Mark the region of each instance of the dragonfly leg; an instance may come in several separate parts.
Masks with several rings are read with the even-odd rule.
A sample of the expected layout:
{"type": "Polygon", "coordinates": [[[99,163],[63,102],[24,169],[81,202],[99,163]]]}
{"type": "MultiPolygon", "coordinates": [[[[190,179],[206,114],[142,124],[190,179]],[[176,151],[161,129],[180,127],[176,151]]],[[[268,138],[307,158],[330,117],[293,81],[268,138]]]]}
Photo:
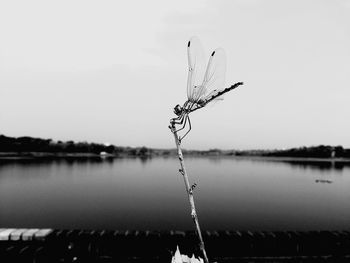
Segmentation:
{"type": "Polygon", "coordinates": [[[187,134],[191,131],[191,124],[190,119],[188,114],[186,117],[186,119],[188,119],[189,126],[189,130],[181,137],[179,139],[180,142],[184,139],[187,134]]]}
{"type": "Polygon", "coordinates": [[[188,115],[186,115],[183,119],[181,123],[177,123],[182,125],[183,123],[183,126],[175,131],[176,132],[183,130],[186,126],[187,122],[188,115]]]}
{"type": "Polygon", "coordinates": [[[182,124],[184,120],[185,113],[182,113],[181,115],[175,118],[172,118],[170,122],[173,124],[182,124]]]}

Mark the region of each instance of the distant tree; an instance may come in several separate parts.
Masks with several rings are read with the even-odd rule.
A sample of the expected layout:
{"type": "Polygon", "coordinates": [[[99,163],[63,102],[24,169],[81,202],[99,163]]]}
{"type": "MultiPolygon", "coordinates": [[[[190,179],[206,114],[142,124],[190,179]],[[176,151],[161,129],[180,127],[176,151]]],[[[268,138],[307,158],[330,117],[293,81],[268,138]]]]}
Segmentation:
{"type": "Polygon", "coordinates": [[[105,152],[106,152],[111,154],[115,152],[115,148],[117,148],[113,145],[108,145],[110,146],[105,146],[105,150],[104,148],[105,152]]]}
{"type": "Polygon", "coordinates": [[[139,155],[144,156],[148,154],[148,149],[147,148],[143,146],[144,147],[141,147],[139,151],[139,155]]]}
{"type": "Polygon", "coordinates": [[[341,146],[336,146],[335,148],[334,146],[335,157],[343,157],[344,155],[344,148],[341,146]]]}
{"type": "Polygon", "coordinates": [[[133,148],[132,148],[127,152],[130,154],[134,156],[136,156],[138,153],[137,149],[133,148]]]}

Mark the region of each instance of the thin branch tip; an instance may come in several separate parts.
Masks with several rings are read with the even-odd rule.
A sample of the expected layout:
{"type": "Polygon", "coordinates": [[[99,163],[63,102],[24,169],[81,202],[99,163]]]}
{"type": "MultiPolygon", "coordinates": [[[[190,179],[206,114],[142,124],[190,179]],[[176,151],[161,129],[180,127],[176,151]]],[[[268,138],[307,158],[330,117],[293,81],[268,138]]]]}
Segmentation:
{"type": "Polygon", "coordinates": [[[180,145],[181,140],[183,137],[182,138],[178,136],[176,128],[174,123],[171,123],[172,126],[171,130],[173,134],[175,139],[175,143],[177,148],[177,152],[178,158],[180,162],[180,167],[179,171],[182,175],[184,180],[185,186],[189,201],[191,209],[191,216],[195,225],[195,228],[197,236],[199,240],[200,249],[202,253],[204,260],[205,263],[209,263],[209,261],[205,250],[204,243],[199,224],[198,217],[196,212],[193,193],[193,189],[195,188],[197,184],[190,185],[189,179],[185,168],[184,159],[180,145]]]}

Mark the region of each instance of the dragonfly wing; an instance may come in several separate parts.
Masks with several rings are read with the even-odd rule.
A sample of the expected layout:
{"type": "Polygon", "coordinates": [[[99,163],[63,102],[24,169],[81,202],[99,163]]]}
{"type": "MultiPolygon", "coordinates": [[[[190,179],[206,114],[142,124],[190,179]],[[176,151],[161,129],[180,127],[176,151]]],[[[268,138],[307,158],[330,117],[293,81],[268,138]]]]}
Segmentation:
{"type": "MultiPolygon", "coordinates": [[[[225,52],[222,48],[218,48],[211,54],[205,74],[202,85],[205,89],[204,93],[210,92],[209,93],[209,94],[205,96],[206,98],[214,95],[219,92],[224,88],[226,71],[226,56],[225,52]]],[[[218,99],[222,99],[222,97],[218,97],[218,99]]]]}
{"type": "Polygon", "coordinates": [[[187,93],[188,99],[192,101],[196,101],[198,96],[198,87],[200,87],[203,81],[203,77],[205,73],[205,57],[203,49],[200,41],[197,37],[193,37],[189,40],[187,49],[188,59],[188,64],[189,68],[187,86],[187,93]]]}

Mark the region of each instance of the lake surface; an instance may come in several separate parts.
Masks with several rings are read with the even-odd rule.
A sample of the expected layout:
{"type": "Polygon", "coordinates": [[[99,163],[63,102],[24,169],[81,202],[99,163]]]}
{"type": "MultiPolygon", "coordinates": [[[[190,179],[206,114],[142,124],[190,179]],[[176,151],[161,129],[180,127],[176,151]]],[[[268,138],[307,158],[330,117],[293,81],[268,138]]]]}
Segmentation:
{"type": "MultiPolygon", "coordinates": [[[[99,229],[111,229],[164,230],[175,229],[186,230],[193,229],[187,197],[182,176],[178,171],[179,167],[178,158],[170,158],[97,160],[83,161],[61,161],[0,160],[0,227],[36,227],[99,229]]],[[[350,230],[350,166],[341,163],[327,162],[276,161],[259,158],[254,159],[242,158],[189,157],[185,159],[190,180],[198,184],[194,192],[200,223],[203,230],[350,230]],[[317,180],[330,180],[323,184],[317,180]]]]}

